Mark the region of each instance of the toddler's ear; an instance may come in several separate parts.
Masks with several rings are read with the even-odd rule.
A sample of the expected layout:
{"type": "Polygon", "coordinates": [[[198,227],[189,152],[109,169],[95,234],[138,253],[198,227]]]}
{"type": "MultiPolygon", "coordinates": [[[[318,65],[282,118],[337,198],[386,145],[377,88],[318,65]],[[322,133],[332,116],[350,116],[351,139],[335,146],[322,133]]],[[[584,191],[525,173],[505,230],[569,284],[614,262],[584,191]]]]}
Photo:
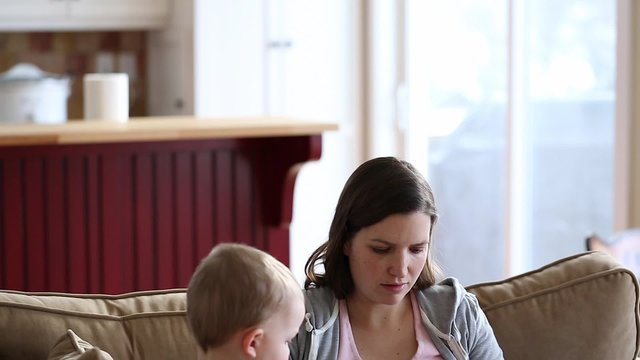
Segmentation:
{"type": "Polygon", "coordinates": [[[264,330],[260,328],[252,328],[244,331],[242,338],[242,349],[243,353],[251,358],[256,358],[258,353],[258,348],[259,348],[264,337],[264,330]]]}

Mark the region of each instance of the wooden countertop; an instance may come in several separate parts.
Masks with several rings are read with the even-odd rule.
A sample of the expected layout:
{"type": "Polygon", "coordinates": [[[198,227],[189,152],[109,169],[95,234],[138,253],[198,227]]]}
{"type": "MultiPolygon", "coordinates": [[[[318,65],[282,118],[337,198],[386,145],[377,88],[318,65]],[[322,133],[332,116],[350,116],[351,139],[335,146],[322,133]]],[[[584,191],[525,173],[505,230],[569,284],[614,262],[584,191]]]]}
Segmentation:
{"type": "Polygon", "coordinates": [[[336,130],[339,126],[335,123],[286,118],[270,117],[238,118],[204,118],[182,116],[178,117],[150,117],[130,118],[128,122],[122,123],[99,121],[72,121],[62,124],[47,125],[33,124],[0,124],[0,146],[19,145],[44,145],[144,141],[204,139],[209,138],[256,137],[310,135],[319,134],[325,131],[336,130]]]}

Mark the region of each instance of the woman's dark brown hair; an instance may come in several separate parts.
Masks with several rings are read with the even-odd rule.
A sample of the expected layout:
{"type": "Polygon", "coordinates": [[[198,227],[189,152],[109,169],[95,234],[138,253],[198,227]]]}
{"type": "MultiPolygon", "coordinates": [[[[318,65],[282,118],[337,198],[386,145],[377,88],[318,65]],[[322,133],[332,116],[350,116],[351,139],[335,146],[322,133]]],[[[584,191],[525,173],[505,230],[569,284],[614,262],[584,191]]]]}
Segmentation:
{"type": "MultiPolygon", "coordinates": [[[[390,215],[422,212],[431,218],[430,239],[438,216],[431,188],[425,179],[410,163],[391,157],[380,157],[365,162],[358,167],[348,179],[338,201],[330,228],[328,241],[315,250],[305,265],[306,278],[305,289],[328,286],[340,300],[353,292],[354,286],[347,256],[343,253],[344,245],[353,238],[358,231],[381,221],[390,215]],[[319,273],[316,268],[324,264],[324,273],[319,273]]],[[[432,251],[428,251],[427,261],[414,287],[421,290],[435,283],[438,270],[431,258],[432,251]]]]}

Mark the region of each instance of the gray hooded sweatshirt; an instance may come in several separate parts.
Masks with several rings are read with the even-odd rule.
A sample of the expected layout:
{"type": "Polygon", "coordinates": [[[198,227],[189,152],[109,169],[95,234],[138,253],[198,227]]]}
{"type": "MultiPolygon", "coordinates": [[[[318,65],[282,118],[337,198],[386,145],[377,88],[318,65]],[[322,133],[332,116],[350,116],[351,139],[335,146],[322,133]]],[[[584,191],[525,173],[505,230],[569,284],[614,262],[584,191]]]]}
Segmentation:
{"type": "MultiPolygon", "coordinates": [[[[456,279],[448,278],[424,290],[416,291],[416,296],[421,312],[422,322],[444,360],[492,360],[503,359],[503,355],[485,315],[480,308],[474,295],[467,292],[456,279]]],[[[305,319],[297,336],[290,344],[290,360],[337,360],[339,345],[339,308],[337,300],[329,287],[305,290],[306,312],[305,319]]]]}

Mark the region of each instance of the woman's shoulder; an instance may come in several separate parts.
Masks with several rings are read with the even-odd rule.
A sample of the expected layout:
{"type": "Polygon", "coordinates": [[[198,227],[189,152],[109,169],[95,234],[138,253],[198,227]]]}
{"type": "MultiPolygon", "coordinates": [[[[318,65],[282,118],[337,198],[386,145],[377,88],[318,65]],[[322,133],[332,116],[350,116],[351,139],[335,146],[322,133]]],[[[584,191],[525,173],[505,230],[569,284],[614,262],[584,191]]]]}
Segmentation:
{"type": "Polygon", "coordinates": [[[431,324],[442,333],[456,336],[471,358],[477,357],[482,358],[503,358],[500,349],[491,330],[491,326],[483,312],[475,295],[469,292],[455,278],[448,278],[426,289],[417,291],[417,296],[422,310],[431,324]]]}
{"type": "Polygon", "coordinates": [[[313,323],[314,328],[319,329],[332,324],[337,316],[338,308],[338,301],[331,289],[327,287],[322,287],[320,288],[312,288],[304,291],[305,299],[305,306],[309,319],[313,323]]]}
{"type": "Polygon", "coordinates": [[[451,277],[447,277],[439,282],[432,285],[424,289],[417,291],[420,293],[430,297],[450,297],[456,299],[463,297],[467,292],[460,282],[455,278],[451,277]]]}
{"type": "Polygon", "coordinates": [[[424,308],[436,309],[441,312],[452,314],[457,313],[463,309],[473,312],[477,311],[478,303],[474,295],[466,290],[462,284],[455,278],[449,277],[427,288],[417,291],[417,296],[424,308]]]}
{"type": "Polygon", "coordinates": [[[314,302],[332,302],[336,299],[333,293],[330,288],[326,287],[321,287],[317,288],[313,288],[305,289],[304,292],[305,298],[314,302]]]}

